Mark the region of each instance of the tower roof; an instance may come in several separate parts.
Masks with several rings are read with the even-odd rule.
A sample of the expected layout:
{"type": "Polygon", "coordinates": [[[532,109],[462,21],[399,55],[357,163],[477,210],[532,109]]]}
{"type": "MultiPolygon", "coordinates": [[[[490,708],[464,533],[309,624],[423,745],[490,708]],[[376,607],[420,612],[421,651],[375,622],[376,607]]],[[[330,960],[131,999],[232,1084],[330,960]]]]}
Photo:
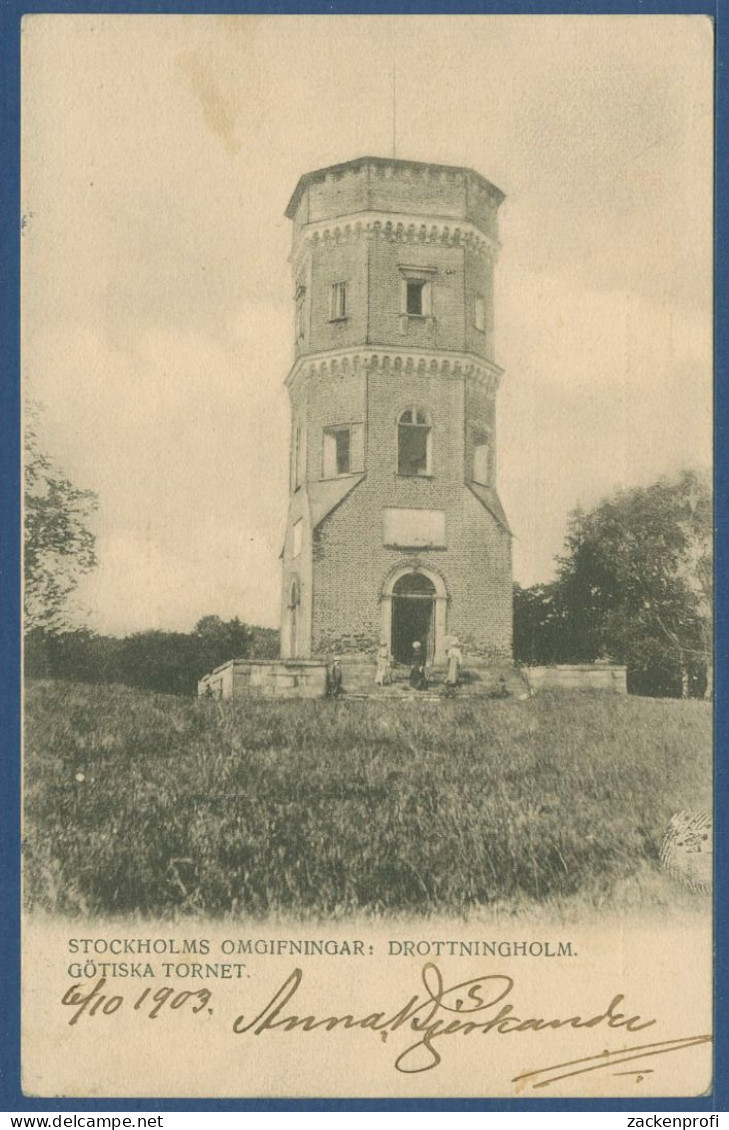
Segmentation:
{"type": "Polygon", "coordinates": [[[294,219],[299,201],[303,193],[311,183],[324,180],[329,176],[356,170],[366,165],[395,168],[457,173],[473,179],[492,196],[497,206],[504,200],[505,194],[478,172],[468,167],[381,157],[364,156],[348,161],[305,173],[301,176],[285,211],[286,218],[294,219]]]}

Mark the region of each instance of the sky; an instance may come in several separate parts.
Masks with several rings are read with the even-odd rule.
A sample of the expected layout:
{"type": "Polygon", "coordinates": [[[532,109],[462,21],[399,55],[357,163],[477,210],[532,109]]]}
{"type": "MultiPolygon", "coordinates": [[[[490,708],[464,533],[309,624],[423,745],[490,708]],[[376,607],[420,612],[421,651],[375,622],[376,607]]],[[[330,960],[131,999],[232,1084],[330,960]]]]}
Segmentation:
{"type": "Polygon", "coordinates": [[[283,213],[301,173],[364,155],[393,155],[392,67],[396,66],[396,156],[473,167],[505,191],[496,282],[496,358],[505,370],[498,402],[499,491],[514,533],[514,578],[525,585],[551,579],[571,509],[595,505],[605,494],[711,462],[713,41],[711,23],[703,16],[351,16],[29,15],[23,21],[23,388],[41,408],[40,442],[74,484],[99,494],[94,524],[100,566],[79,585],[75,616],[99,631],[117,634],[152,628],[188,631],[205,613],[276,627],[279,616],[279,559],[287,502],[289,418],[284,382],[292,362],[293,312],[289,223],[283,213]]]}

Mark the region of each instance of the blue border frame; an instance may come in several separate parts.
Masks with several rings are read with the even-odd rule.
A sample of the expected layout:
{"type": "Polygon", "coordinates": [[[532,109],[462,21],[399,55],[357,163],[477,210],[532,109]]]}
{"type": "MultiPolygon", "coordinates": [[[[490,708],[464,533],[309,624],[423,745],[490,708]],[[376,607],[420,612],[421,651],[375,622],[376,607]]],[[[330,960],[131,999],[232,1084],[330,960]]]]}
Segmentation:
{"type": "MultiPolygon", "coordinates": [[[[0,790],[4,818],[0,823],[0,1110],[15,1112],[92,1111],[383,1111],[673,1111],[712,1112],[729,1110],[729,1068],[719,1075],[717,1066],[729,1063],[729,1028],[725,1017],[729,1001],[729,966],[717,951],[714,1003],[716,1026],[714,1091],[707,1097],[686,1099],[540,1099],[286,1100],[38,1099],[25,1097],[20,1090],[20,979],[19,975],[20,869],[20,711],[19,430],[20,88],[20,21],[24,13],[293,14],[704,14],[714,19],[716,36],[715,343],[715,470],[717,546],[716,576],[719,583],[726,578],[729,541],[724,534],[729,510],[729,454],[723,441],[729,430],[729,398],[722,386],[729,346],[729,332],[720,312],[729,295],[729,258],[726,254],[729,206],[717,187],[726,184],[729,140],[729,89],[722,70],[729,65],[729,51],[723,21],[729,0],[563,0],[560,4],[546,0],[419,0],[329,0],[239,0],[74,0],[0,0],[0,150],[4,161],[0,177],[0,307],[4,368],[0,389],[0,649],[0,728],[4,747],[0,761],[0,790]]],[[[729,767],[721,755],[729,745],[729,712],[724,701],[715,704],[715,808],[720,816],[729,797],[729,767]]],[[[729,937],[729,873],[726,844],[717,836],[717,879],[715,891],[715,952],[721,937],[729,937]]],[[[718,586],[715,687],[722,688],[729,637],[727,631],[728,593],[718,586]]]]}

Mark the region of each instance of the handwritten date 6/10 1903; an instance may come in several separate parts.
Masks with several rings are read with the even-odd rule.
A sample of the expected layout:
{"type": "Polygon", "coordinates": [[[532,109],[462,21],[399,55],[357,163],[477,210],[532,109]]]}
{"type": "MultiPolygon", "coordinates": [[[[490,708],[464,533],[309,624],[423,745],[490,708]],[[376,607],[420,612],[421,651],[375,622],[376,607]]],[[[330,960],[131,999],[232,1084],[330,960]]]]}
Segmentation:
{"type": "MultiPolygon", "coordinates": [[[[429,1071],[441,1064],[442,1039],[455,1035],[470,1036],[475,1034],[500,1036],[547,1032],[562,1029],[587,1030],[622,1030],[624,1034],[635,1033],[656,1025],[658,1021],[625,1011],[624,994],[616,993],[599,1011],[574,1012],[567,1008],[562,1016],[530,1015],[531,1008],[519,1008],[508,999],[515,991],[515,979],[502,973],[469,978],[447,988],[439,966],[426,962],[421,971],[421,988],[403,1003],[375,1010],[295,1010],[289,1004],[300,991],[304,977],[301,969],[294,969],[267,1002],[235,1017],[231,1032],[236,1036],[259,1036],[277,1031],[287,1033],[370,1031],[385,1043],[395,1031],[416,1036],[396,1056],[393,1066],[399,1073],[414,1074],[429,1071]]],[[[539,1090],[563,1078],[640,1060],[683,1050],[711,1041],[708,1035],[658,1040],[607,1050],[601,1042],[597,1054],[587,1049],[579,1058],[523,1073],[512,1080],[520,1091],[526,1086],[539,1090]]],[[[185,1012],[213,1014],[211,990],[193,991],[166,986],[156,990],[147,988],[133,1001],[133,1010],[153,1020],[161,1015],[185,1012]]],[[[63,995],[61,1003],[73,1010],[68,1023],[74,1025],[83,1017],[107,1017],[115,1014],[126,1005],[121,995],[106,995],[106,978],[100,978],[89,990],[76,983],[63,995]]]]}

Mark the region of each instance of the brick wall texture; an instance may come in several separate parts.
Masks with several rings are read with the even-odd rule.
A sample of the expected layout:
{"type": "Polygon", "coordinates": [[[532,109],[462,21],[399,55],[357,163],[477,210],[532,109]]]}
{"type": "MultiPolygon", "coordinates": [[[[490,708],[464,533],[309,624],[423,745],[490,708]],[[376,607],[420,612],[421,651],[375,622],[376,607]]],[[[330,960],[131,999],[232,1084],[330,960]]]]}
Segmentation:
{"type": "Polygon", "coordinates": [[[304,332],[288,382],[292,407],[292,436],[299,430],[305,444],[305,468],[298,490],[294,480],[283,558],[283,655],[293,653],[288,625],[292,577],[301,587],[296,650],[299,655],[324,655],[334,649],[358,655],[371,653],[383,631],[383,601],[392,573],[402,567],[423,568],[441,579],[446,599],[446,633],[458,635],[469,657],[508,657],[511,653],[512,586],[510,532],[469,488],[476,432],[489,438],[489,488],[496,487],[496,392],[499,371],[494,366],[493,272],[497,209],[502,195],[479,176],[467,170],[365,159],[302,178],[287,213],[294,221],[294,280],[304,303],[304,332]],[[323,436],[326,426],[362,424],[364,441],[364,476],[330,491],[322,505],[323,436]],[[383,544],[384,508],[432,509],[446,512],[446,547],[417,549],[383,544]],[[410,406],[426,409],[432,426],[430,475],[407,477],[397,474],[397,421],[410,406]],[[422,276],[430,288],[429,314],[416,319],[403,313],[403,279],[422,276]],[[331,320],[331,285],[344,281],[347,287],[346,319],[331,320]],[[300,554],[293,558],[293,523],[301,519],[304,528],[300,554]],[[476,325],[476,299],[482,303],[483,325],[476,325]]]}

